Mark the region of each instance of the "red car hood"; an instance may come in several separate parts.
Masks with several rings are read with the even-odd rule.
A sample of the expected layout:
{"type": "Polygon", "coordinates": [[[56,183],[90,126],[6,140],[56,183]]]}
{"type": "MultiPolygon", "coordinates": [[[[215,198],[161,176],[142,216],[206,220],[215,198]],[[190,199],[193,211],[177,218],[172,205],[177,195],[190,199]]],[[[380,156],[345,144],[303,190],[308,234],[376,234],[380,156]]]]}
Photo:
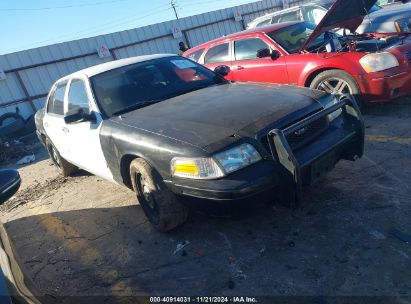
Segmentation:
{"type": "Polygon", "coordinates": [[[356,30],[362,22],[367,13],[378,0],[336,0],[330,8],[327,13],[317,26],[313,32],[306,41],[302,47],[301,51],[305,50],[312,40],[322,33],[331,30],[335,28],[344,28],[348,29],[352,32],[355,32],[356,30]]]}

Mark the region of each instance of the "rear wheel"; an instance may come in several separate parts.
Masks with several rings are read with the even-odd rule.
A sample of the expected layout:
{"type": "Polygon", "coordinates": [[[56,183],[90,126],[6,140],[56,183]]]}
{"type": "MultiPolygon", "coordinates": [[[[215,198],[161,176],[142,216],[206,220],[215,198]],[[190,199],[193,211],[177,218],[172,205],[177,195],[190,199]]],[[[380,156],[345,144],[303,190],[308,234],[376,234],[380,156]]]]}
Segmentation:
{"type": "Polygon", "coordinates": [[[315,77],[311,83],[310,88],[324,91],[330,94],[346,94],[354,96],[359,107],[362,108],[362,97],[361,92],[357,83],[355,79],[348,73],[344,71],[335,69],[333,70],[329,70],[322,72],[315,77]]]}
{"type": "Polygon", "coordinates": [[[171,230],[181,225],[187,220],[188,214],[188,208],[177,200],[175,196],[166,186],[158,172],[153,168],[143,159],[134,159],[130,165],[130,173],[133,189],[143,210],[151,224],[159,231],[164,232],[171,230]]]}
{"type": "Polygon", "coordinates": [[[65,177],[69,176],[75,172],[78,168],[64,159],[60,154],[57,149],[52,143],[49,139],[48,140],[47,138],[46,143],[47,150],[51,159],[53,163],[59,170],[64,177],[65,177]]]}

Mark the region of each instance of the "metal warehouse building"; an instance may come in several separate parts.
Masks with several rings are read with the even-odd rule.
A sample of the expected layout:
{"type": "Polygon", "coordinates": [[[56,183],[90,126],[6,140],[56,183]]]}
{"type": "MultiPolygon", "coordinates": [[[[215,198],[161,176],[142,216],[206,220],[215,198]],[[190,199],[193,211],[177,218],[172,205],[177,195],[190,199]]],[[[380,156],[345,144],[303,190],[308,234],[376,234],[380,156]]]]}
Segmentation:
{"type": "MultiPolygon", "coordinates": [[[[0,55],[0,116],[7,112],[15,112],[17,106],[23,118],[27,118],[43,106],[47,93],[54,82],[59,78],[80,69],[117,59],[146,54],[161,53],[178,53],[178,41],[184,41],[191,47],[215,38],[245,29],[246,24],[257,17],[283,8],[283,0],[265,0],[261,1],[161,23],[104,35],[51,45],[4,55],[0,55]]],[[[304,1],[290,1],[292,5],[304,1]]]]}

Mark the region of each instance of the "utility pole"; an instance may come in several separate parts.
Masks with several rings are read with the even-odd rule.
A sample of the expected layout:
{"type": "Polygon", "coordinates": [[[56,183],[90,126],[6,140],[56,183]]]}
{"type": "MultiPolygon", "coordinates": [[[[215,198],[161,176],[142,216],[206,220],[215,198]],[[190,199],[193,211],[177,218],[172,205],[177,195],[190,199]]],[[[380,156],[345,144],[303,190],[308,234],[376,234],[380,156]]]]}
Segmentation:
{"type": "Polygon", "coordinates": [[[176,5],[175,0],[171,0],[170,4],[172,9],[173,9],[177,20],[178,18],[179,20],[176,8],[176,5]]]}

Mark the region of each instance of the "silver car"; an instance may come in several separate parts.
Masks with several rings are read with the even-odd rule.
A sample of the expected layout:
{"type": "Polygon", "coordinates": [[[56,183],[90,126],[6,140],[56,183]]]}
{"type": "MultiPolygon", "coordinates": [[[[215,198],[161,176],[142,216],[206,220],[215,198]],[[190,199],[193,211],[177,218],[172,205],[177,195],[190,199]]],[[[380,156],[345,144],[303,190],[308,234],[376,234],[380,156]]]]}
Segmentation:
{"type": "MultiPolygon", "coordinates": [[[[377,2],[380,5],[374,5],[368,13],[368,15],[364,20],[357,30],[358,33],[375,32],[379,33],[398,32],[411,32],[411,3],[402,4],[401,1],[397,3],[392,0],[381,0],[377,2]]],[[[317,1],[302,5],[293,7],[275,12],[258,18],[248,24],[248,28],[254,28],[272,24],[290,21],[306,21],[311,22],[317,25],[322,19],[335,1],[329,0],[324,0],[322,1],[317,1]]]]}

